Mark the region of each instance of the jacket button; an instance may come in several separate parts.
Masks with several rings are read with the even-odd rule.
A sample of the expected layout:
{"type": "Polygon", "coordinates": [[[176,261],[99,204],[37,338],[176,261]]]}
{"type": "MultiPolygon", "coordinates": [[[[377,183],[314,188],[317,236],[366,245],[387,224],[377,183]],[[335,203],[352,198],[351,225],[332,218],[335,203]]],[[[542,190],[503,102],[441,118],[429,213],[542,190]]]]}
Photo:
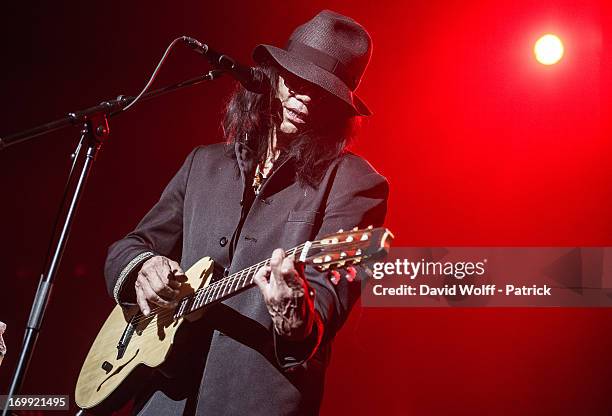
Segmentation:
{"type": "Polygon", "coordinates": [[[226,245],[228,241],[226,237],[224,236],[220,238],[219,243],[221,247],[227,246],[226,245]]]}

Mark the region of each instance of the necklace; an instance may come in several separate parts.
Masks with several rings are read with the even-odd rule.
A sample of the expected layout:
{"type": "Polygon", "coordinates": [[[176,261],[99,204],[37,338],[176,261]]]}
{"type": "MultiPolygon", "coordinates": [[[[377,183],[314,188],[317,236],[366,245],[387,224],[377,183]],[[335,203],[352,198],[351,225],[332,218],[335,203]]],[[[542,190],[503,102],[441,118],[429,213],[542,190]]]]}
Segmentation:
{"type": "Polygon", "coordinates": [[[260,191],[264,181],[268,176],[273,166],[274,161],[270,158],[267,158],[264,162],[262,168],[262,163],[258,163],[256,167],[255,173],[252,186],[256,195],[258,195],[260,191]]]}

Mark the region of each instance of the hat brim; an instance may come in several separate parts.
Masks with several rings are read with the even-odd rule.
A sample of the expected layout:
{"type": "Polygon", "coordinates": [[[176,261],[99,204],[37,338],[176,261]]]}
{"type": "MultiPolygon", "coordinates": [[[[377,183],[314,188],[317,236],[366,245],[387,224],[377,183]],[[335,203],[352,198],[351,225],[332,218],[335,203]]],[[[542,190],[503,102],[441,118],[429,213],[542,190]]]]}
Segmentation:
{"type": "Polygon", "coordinates": [[[372,114],[366,105],[357,95],[353,93],[343,81],[335,75],[319,67],[313,63],[291,53],[283,49],[270,45],[260,44],[253,50],[253,59],[258,63],[262,63],[270,59],[274,61],[284,69],[301,78],[320,87],[331,94],[337,97],[350,106],[356,115],[363,116],[368,116],[372,114]]]}

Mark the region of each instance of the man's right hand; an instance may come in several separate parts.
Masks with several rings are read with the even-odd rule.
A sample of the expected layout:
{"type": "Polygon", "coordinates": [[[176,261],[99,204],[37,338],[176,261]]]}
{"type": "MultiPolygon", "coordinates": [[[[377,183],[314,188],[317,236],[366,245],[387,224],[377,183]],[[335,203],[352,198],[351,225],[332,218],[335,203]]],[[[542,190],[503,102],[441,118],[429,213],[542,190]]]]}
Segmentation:
{"type": "Polygon", "coordinates": [[[180,284],[186,281],[186,276],[178,263],[163,256],[154,256],[143,263],[139,272],[135,283],[135,287],[137,303],[141,311],[146,317],[150,314],[152,305],[166,308],[176,307],[176,298],[179,293],[180,284]]]}

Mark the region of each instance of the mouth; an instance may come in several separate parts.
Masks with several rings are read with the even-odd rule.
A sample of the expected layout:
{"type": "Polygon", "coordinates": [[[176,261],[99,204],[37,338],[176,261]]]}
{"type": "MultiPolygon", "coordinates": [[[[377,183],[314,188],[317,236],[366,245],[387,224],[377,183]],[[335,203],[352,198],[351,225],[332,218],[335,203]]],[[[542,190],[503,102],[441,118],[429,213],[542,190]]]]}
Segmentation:
{"type": "Polygon", "coordinates": [[[307,114],[287,107],[285,107],[285,112],[288,119],[292,122],[298,123],[299,124],[303,124],[305,123],[307,118],[307,114]]]}

